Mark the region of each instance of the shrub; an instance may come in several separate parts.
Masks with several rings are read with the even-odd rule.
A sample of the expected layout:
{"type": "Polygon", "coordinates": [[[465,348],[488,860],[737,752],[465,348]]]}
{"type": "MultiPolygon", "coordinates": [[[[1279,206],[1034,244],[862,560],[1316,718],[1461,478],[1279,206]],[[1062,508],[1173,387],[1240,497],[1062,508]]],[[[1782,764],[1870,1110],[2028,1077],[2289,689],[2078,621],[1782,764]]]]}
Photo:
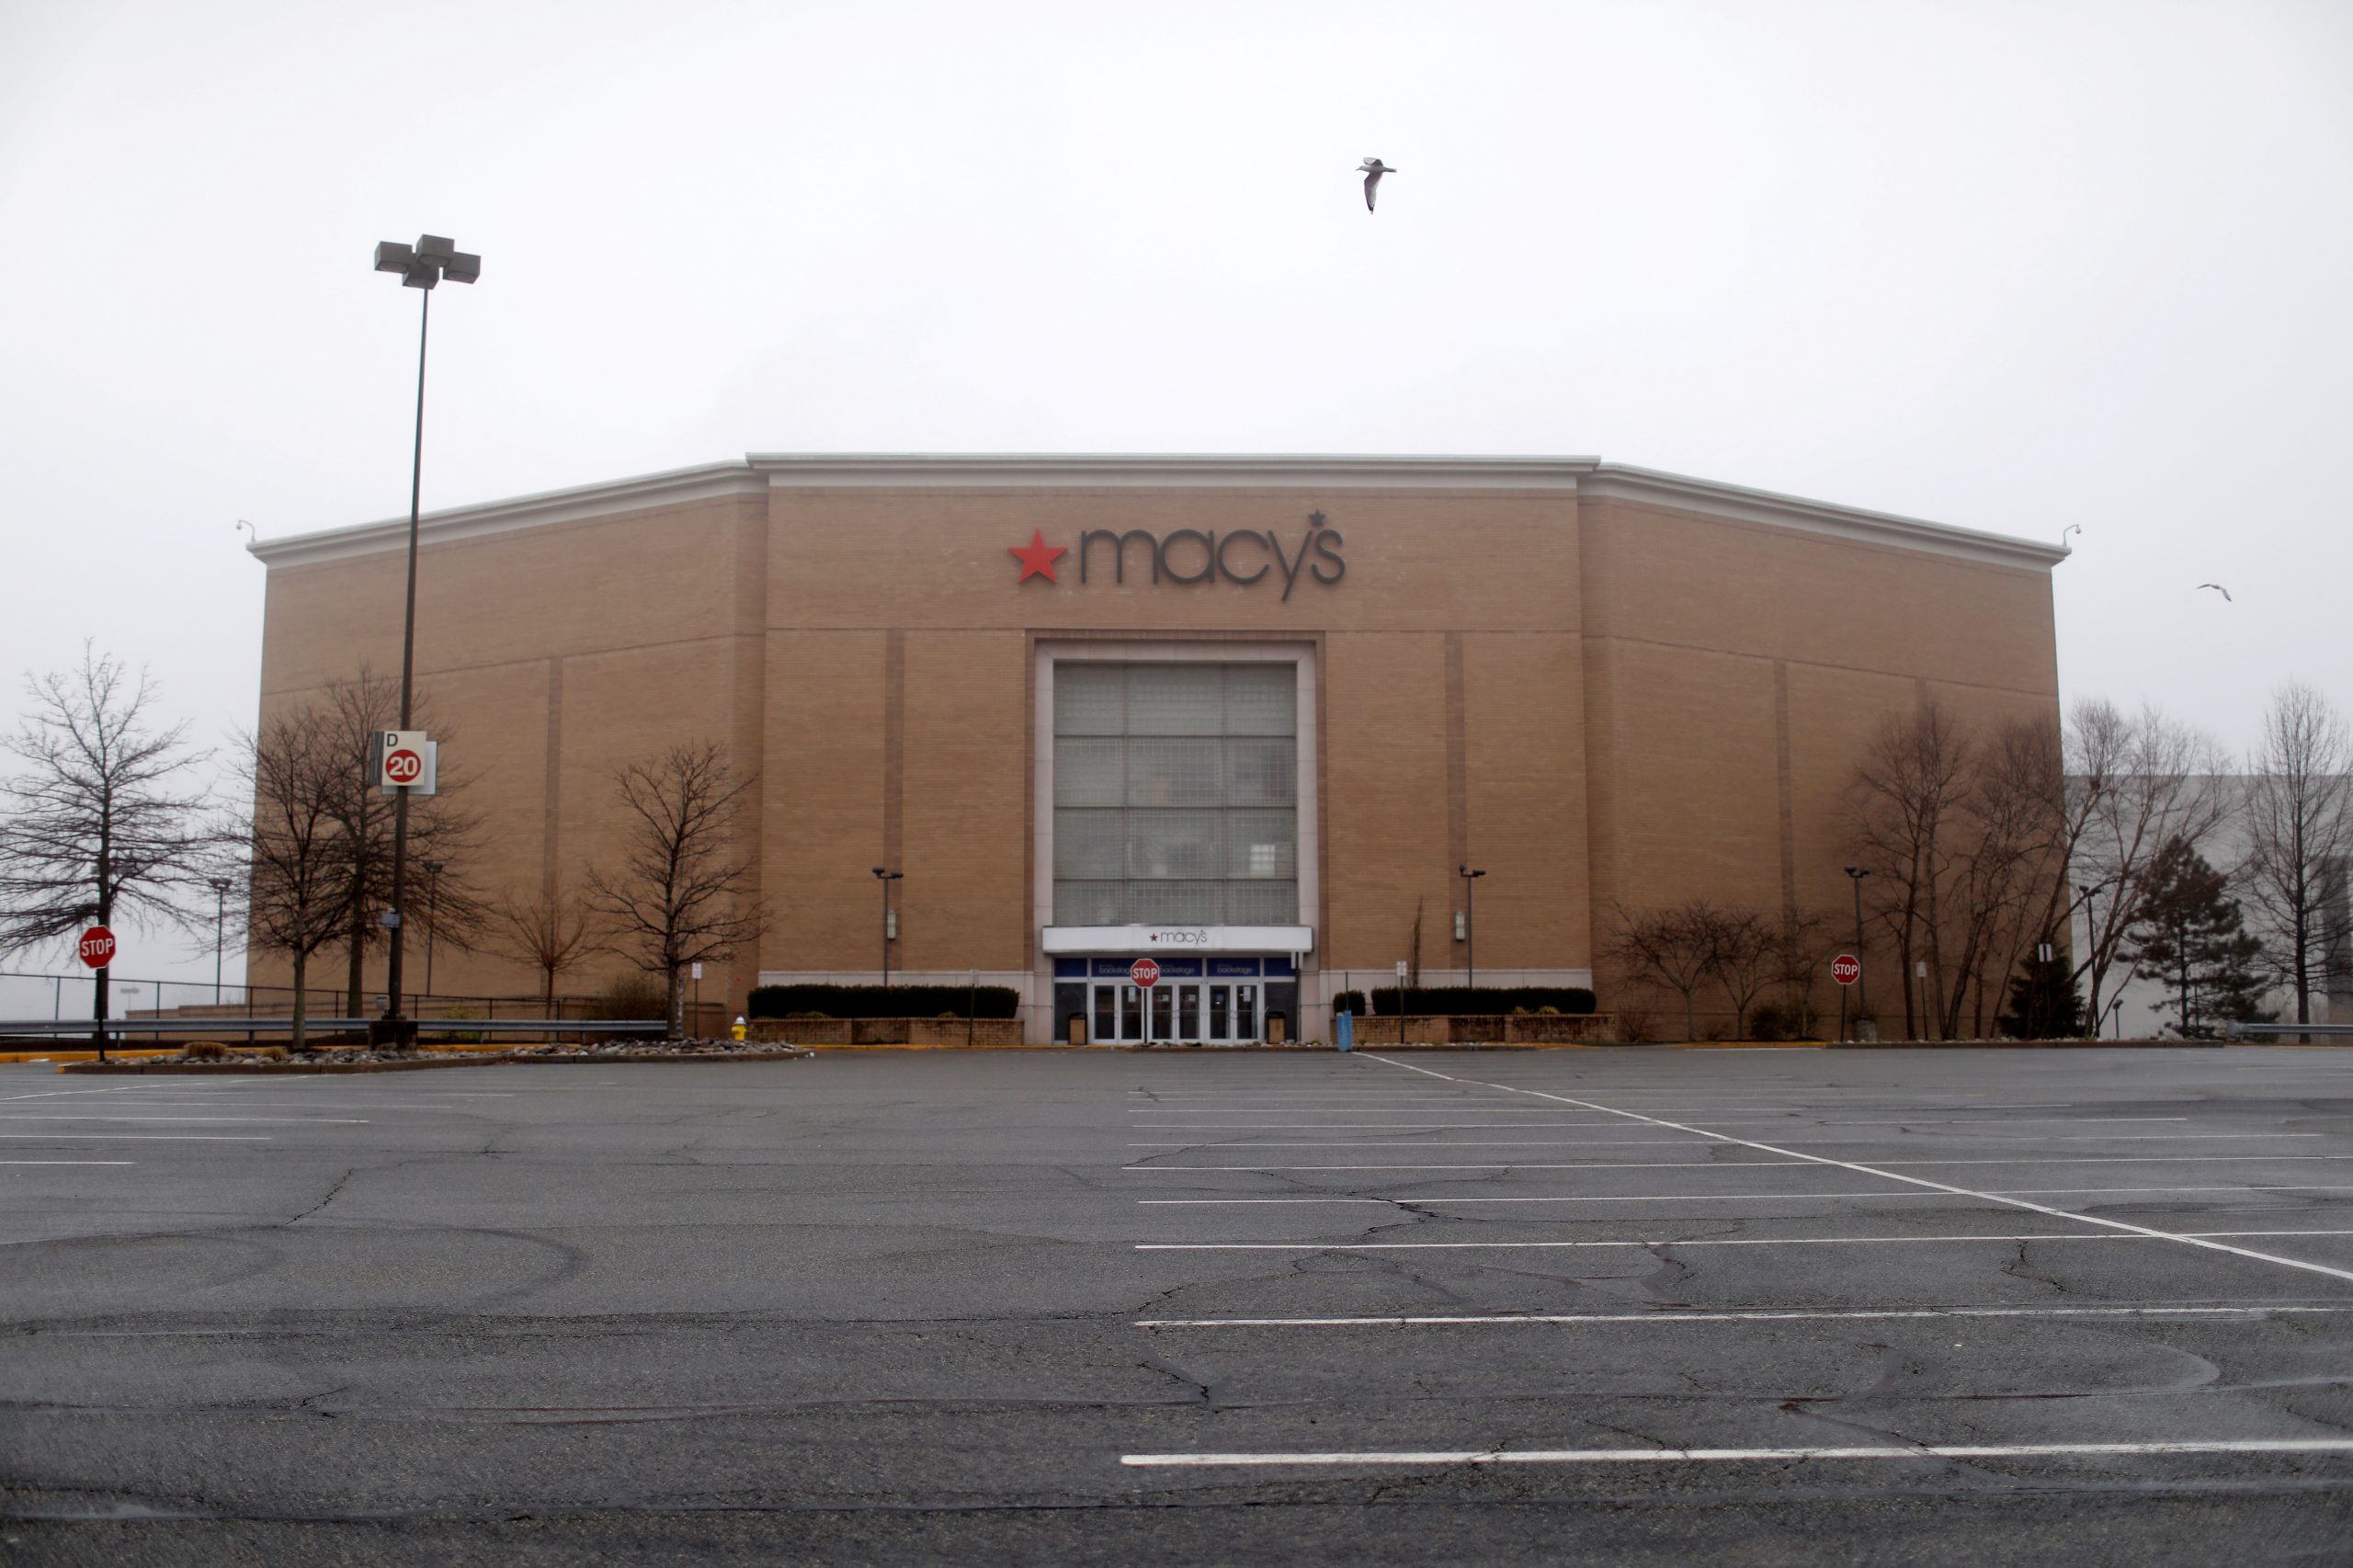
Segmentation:
{"type": "Polygon", "coordinates": [[[214,1062],[226,1060],[229,1054],[225,1044],[217,1041],[200,1040],[188,1043],[184,1050],[184,1058],[188,1061],[214,1062]]]}
{"type": "Polygon", "coordinates": [[[273,1045],[258,1047],[252,1054],[261,1060],[274,1062],[283,1062],[289,1060],[289,1052],[286,1047],[273,1045]]]}
{"type": "MultiPolygon", "coordinates": [[[[1582,1016],[1596,1012],[1596,994],[1583,987],[1538,986],[1508,987],[1441,986],[1404,989],[1404,995],[1405,1016],[1494,1015],[1551,1006],[1563,1015],[1582,1016]]],[[[1374,1015],[1395,1016],[1400,988],[1392,986],[1373,989],[1370,994],[1374,1015]]]]}
{"type": "Polygon", "coordinates": [[[641,972],[625,975],[613,981],[591,999],[586,1014],[591,1018],[600,1020],[665,1019],[668,996],[664,987],[651,976],[641,972]]]}
{"type": "Polygon", "coordinates": [[[969,1004],[979,1019],[1011,1019],[1018,1017],[1019,994],[1010,987],[915,984],[892,986],[807,983],[756,987],[747,998],[746,1018],[775,1018],[801,1016],[836,1018],[911,1017],[938,1017],[964,1018],[969,1004]]]}
{"type": "Polygon", "coordinates": [[[1347,990],[1336,994],[1333,1003],[1336,1011],[1347,1012],[1358,1017],[1367,1016],[1365,993],[1358,990],[1347,990]]]}

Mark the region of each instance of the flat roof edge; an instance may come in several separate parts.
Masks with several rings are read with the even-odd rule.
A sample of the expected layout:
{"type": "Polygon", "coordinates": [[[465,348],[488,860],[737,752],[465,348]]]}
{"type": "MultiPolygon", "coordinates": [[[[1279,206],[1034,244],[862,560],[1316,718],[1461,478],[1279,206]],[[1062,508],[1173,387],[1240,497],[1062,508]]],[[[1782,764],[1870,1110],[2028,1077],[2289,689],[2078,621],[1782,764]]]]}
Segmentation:
{"type": "MultiPolygon", "coordinates": [[[[1084,489],[1087,488],[1549,490],[1666,505],[1802,531],[2045,571],[2071,553],[2060,546],[1585,457],[1271,454],[884,454],[752,453],[745,458],[425,513],[419,518],[420,539],[437,543],[713,498],[792,489],[1084,489]]],[[[399,517],[252,542],[247,551],[270,566],[295,566],[379,553],[404,547],[408,519],[399,517]]]]}

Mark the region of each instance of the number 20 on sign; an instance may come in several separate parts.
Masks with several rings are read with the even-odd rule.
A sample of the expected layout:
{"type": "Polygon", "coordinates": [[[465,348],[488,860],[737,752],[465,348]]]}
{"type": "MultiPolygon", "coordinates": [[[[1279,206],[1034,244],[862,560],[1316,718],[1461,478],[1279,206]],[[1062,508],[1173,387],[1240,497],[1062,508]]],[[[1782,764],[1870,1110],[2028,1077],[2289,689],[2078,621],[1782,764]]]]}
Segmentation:
{"type": "Polygon", "coordinates": [[[420,731],[385,731],[381,733],[381,783],[387,787],[412,787],[423,782],[426,773],[426,733],[420,731]]]}

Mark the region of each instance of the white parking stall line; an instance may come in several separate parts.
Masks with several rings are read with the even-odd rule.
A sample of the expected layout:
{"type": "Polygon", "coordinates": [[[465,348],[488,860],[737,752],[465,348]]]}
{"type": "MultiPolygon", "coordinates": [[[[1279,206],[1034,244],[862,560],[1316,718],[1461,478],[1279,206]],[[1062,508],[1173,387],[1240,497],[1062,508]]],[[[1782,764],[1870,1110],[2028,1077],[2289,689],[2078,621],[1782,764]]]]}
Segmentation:
{"type": "MultiPolygon", "coordinates": [[[[1632,1162],[1591,1161],[1546,1163],[1524,1162],[1478,1164],[1399,1164],[1198,1165],[1130,1164],[1118,1168],[1127,1172],[1177,1174],[1203,1172],[1395,1171],[1528,1171],[1634,1169],[1725,1169],[1818,1163],[1809,1159],[1763,1161],[1632,1162]]],[[[1883,1165],[1915,1168],[1954,1166],[2219,1163],[2237,1165],[2353,1161],[2353,1154],[2267,1155],[2076,1156],[1903,1160],[1882,1160],[1883,1165]]],[[[1443,1146],[1423,1145],[1440,1153],[1443,1146]]]]}
{"type": "Polygon", "coordinates": [[[1803,1460],[1981,1460],[2083,1457],[2150,1457],[2166,1455],[2353,1455],[2353,1438],[2228,1439],[2097,1443],[1992,1444],[1904,1444],[1737,1449],[1378,1450],[1358,1452],[1122,1454],[1122,1466],[1151,1468],[1392,1467],[1764,1462],[1803,1460]]]}
{"type": "Polygon", "coordinates": [[[424,1103],[368,1101],[355,1102],[312,1102],[301,1105],[280,1104],[264,1101],[157,1100],[153,1101],[113,1101],[108,1103],[119,1107],[148,1109],[188,1109],[218,1106],[226,1109],[262,1110],[349,1108],[468,1111],[471,1108],[424,1103]]]}
{"type": "MultiPolygon", "coordinates": [[[[2190,1119],[2187,1117],[2052,1117],[1905,1118],[1852,1120],[1829,1120],[1817,1114],[1792,1111],[1785,1116],[1763,1119],[1736,1119],[1715,1121],[1714,1126],[1789,1126],[1800,1121],[1810,1127],[1920,1126],[2002,1127],[2048,1122],[2062,1125],[2178,1123],[2190,1119]]],[[[1430,1123],[1436,1125],[1545,1127],[1558,1129],[1608,1129],[1624,1124],[1607,1120],[1489,1123],[1430,1123]]],[[[1276,1128],[1317,1125],[1258,1121],[1202,1124],[1157,1123],[1158,1130],[1176,1130],[1182,1127],[1276,1128]]],[[[1393,1130],[1420,1123],[1366,1123],[1362,1125],[1393,1130]]],[[[1136,1112],[1140,1115],[1198,1115],[1202,1111],[1136,1112]]],[[[1355,1108],[1327,1108],[1350,1114],[1384,1114],[1355,1108]]],[[[1554,1112],[1530,1111],[1517,1113],[1529,1118],[1558,1114],[1554,1112]]],[[[1287,1111],[1268,1111],[1266,1115],[1292,1114],[1287,1111]]]]}
{"type": "Polygon", "coordinates": [[[2184,1304],[2117,1307],[1954,1307],[1892,1309],[1768,1309],[1672,1310],[1630,1312],[1369,1315],[1283,1318],[1136,1319],[1132,1326],[1147,1329],[1200,1329],[1275,1327],[1540,1326],[1698,1324],[1811,1321],[1854,1322],[1972,1319],[2128,1319],[2251,1321],[2284,1315],[2344,1314],[2353,1312],[2353,1305],[2218,1306],[2184,1304]]]}
{"type": "Polygon", "coordinates": [[[1506,1164],[1427,1164],[1193,1165],[1126,1165],[1120,1170],[1155,1174],[1190,1174],[1206,1172],[1389,1171],[1527,1171],[1609,1169],[1722,1169],[1765,1166],[1795,1166],[1813,1163],[1799,1159],[1764,1161],[1513,1163],[1506,1164]]]}
{"type": "Polygon", "coordinates": [[[138,1120],[141,1124],[153,1120],[200,1120],[204,1123],[229,1123],[233,1120],[280,1120],[284,1123],[301,1123],[326,1128],[356,1128],[368,1122],[364,1116],[102,1116],[95,1111],[74,1111],[67,1116],[51,1116],[47,1114],[19,1116],[12,1111],[0,1111],[0,1120],[138,1120]]]}
{"type": "MultiPolygon", "coordinates": [[[[1183,1120],[1166,1120],[1145,1128],[1134,1128],[1134,1132],[1444,1132],[1451,1128],[1464,1128],[1468,1131],[1495,1131],[1509,1127],[1513,1132],[1555,1132],[1582,1124],[1570,1120],[1256,1120],[1256,1124],[1237,1120],[1202,1120],[1202,1124],[1183,1120]]],[[[1639,1140],[1592,1140],[1597,1142],[1669,1142],[1654,1137],[1639,1140]]],[[[1692,1142],[1688,1136],[1672,1142],[1692,1142]]],[[[2320,1137],[2316,1131],[2305,1137],[2320,1137]]]]}
{"type": "MultiPolygon", "coordinates": [[[[1947,1196],[1930,1191],[1892,1191],[1881,1189],[1869,1192],[1783,1192],[1718,1194],[1575,1195],[1524,1197],[1451,1197],[1443,1195],[1404,1198],[1319,1197],[1188,1199],[1135,1199],[1143,1206],[1282,1206],[1370,1203],[1392,1206],[1566,1203],[1760,1201],[1805,1202],[1829,1199],[1919,1200],[1947,1196]]],[[[2084,1196],[2200,1193],[2353,1192],[2353,1185],[2231,1184],[2227,1185],[2010,1189],[1988,1189],[1993,1196],[2084,1196]]]]}
{"type": "Polygon", "coordinates": [[[84,1096],[97,1095],[114,1095],[136,1091],[141,1085],[119,1085],[111,1088],[47,1091],[0,1096],[0,1102],[7,1102],[55,1097],[84,1096]]]}
{"type": "MultiPolygon", "coordinates": [[[[1699,1132],[1753,1152],[1798,1158],[1852,1171],[1856,1174],[1940,1190],[2123,1233],[2164,1240],[2325,1276],[2353,1283],[2353,1271],[2230,1244],[2225,1233],[2168,1233],[2104,1216],[2077,1213],[2015,1197],[2000,1197],[1881,1167],[1814,1154],[1721,1133],[1707,1134],[1705,1130],[1634,1112],[1620,1112],[1603,1104],[1540,1091],[1520,1091],[1583,1108],[1623,1116],[1628,1119],[1687,1133],[1699,1132]]],[[[1367,1053],[1368,1059],[1449,1082],[1457,1081],[1451,1075],[1367,1053]]]]}
{"type": "Polygon", "coordinates": [[[56,1142],[61,1141],[99,1141],[113,1142],[136,1141],[274,1142],[272,1135],[201,1135],[80,1132],[25,1133],[0,1133],[0,1139],[17,1141],[56,1142]]]}
{"type": "Polygon", "coordinates": [[[47,1166],[61,1165],[82,1166],[126,1166],[135,1165],[133,1161],[50,1160],[0,1159],[0,1165],[31,1165],[47,1166]]]}
{"type": "MultiPolygon", "coordinates": [[[[1966,1243],[2033,1243],[2208,1241],[2220,1238],[2353,1236],[2353,1229],[2222,1231],[2198,1233],[2095,1232],[2053,1234],[2015,1233],[1856,1237],[1712,1238],[1586,1241],[1506,1241],[1377,1243],[1136,1243],[1133,1250],[1202,1252],[1244,1251],[1327,1252],[1382,1252],[1406,1250],[1564,1250],[1684,1248],[1688,1247],[1894,1244],[1946,1244],[1966,1243]]],[[[2338,1272],[2315,1265],[2299,1264],[2316,1272],[2338,1272]]]]}

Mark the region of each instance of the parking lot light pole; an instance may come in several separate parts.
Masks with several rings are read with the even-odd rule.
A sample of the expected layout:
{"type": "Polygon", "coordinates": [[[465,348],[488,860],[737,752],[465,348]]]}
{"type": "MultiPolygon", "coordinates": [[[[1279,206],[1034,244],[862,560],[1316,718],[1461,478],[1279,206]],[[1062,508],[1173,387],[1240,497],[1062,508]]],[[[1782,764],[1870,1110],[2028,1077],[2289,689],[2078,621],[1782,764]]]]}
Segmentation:
{"type": "Polygon", "coordinates": [[[217,1007],[221,1003],[222,992],[222,956],[224,945],[225,919],[225,895],[232,883],[228,878],[208,878],[208,883],[216,893],[216,956],[215,1003],[217,1007]]]}
{"type": "MultiPolygon", "coordinates": [[[[422,234],[414,246],[397,242],[379,242],[374,254],[374,270],[401,274],[404,287],[418,289],[421,298],[419,351],[412,472],[412,500],[408,531],[399,726],[404,731],[412,725],[415,630],[421,484],[422,428],[431,291],[442,278],[470,285],[479,278],[481,261],[478,255],[458,252],[449,237],[422,234]]],[[[392,899],[382,919],[388,932],[386,1011],[371,1031],[379,1042],[404,1050],[415,1040],[415,1025],[403,1013],[403,911],[404,907],[409,789],[403,785],[395,792],[392,899]]]]}
{"type": "Polygon", "coordinates": [[[1854,892],[1856,959],[1859,968],[1857,978],[1855,1017],[1858,1034],[1861,1019],[1868,1015],[1868,965],[1864,951],[1864,930],[1860,888],[1862,880],[1872,874],[1868,869],[1848,864],[1842,869],[1852,882],[1854,892]]]}
{"type": "Polygon", "coordinates": [[[1464,880],[1466,888],[1465,929],[1468,989],[1475,990],[1475,915],[1474,903],[1475,881],[1487,874],[1484,869],[1469,868],[1467,864],[1459,866],[1458,875],[1464,880]]]}
{"type": "Polygon", "coordinates": [[[431,858],[422,858],[418,863],[426,875],[428,909],[426,937],[426,974],[423,996],[429,998],[434,994],[433,977],[434,965],[433,961],[435,940],[438,931],[438,878],[446,862],[431,858]]]}
{"type": "Polygon", "coordinates": [[[891,931],[891,884],[904,876],[903,872],[877,866],[870,869],[881,883],[882,894],[881,971],[883,987],[887,989],[890,983],[891,931]]]}
{"type": "MultiPolygon", "coordinates": [[[[2097,936],[2096,919],[2096,898],[2105,888],[2105,882],[2087,886],[2076,886],[2075,890],[2084,902],[2086,928],[2086,943],[2095,960],[2097,953],[2097,936]]],[[[2098,989],[2098,970],[2088,963],[2086,967],[2090,979],[2089,1015],[2093,1025],[2092,1038],[2098,1039],[2103,1019],[2098,989]]]]}

